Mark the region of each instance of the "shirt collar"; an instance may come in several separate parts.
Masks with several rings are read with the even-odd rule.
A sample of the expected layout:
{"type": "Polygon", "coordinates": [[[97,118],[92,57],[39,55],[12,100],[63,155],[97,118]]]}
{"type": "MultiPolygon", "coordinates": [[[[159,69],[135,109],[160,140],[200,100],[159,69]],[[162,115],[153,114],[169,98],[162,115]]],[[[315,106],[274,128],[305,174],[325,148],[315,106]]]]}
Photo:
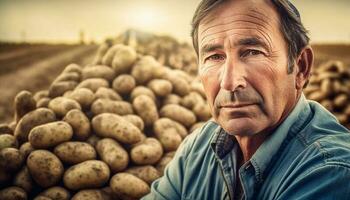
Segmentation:
{"type": "MultiPolygon", "coordinates": [[[[250,160],[255,169],[257,180],[262,180],[262,175],[274,156],[278,151],[283,142],[286,138],[288,134],[291,134],[299,132],[303,126],[311,110],[305,97],[303,93],[299,99],[296,105],[292,111],[284,121],[279,126],[264,142],[258,149],[255,153],[250,160]]],[[[214,131],[214,135],[211,140],[211,147],[214,152],[218,158],[222,159],[227,153],[231,152],[234,146],[238,145],[236,140],[231,136],[226,133],[219,125],[218,128],[214,131]]]]}

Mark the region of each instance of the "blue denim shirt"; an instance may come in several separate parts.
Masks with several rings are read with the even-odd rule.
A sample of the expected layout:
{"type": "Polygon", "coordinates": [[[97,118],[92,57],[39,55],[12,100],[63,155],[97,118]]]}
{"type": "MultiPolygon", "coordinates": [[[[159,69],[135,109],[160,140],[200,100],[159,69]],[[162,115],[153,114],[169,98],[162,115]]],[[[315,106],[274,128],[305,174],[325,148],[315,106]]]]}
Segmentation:
{"type": "Polygon", "coordinates": [[[204,126],[187,137],[178,149],[174,158],[168,165],[165,170],[164,176],[155,181],[151,187],[151,193],[144,197],[145,200],[154,199],[166,200],[187,199],[209,200],[224,199],[233,199],[236,180],[240,179],[243,191],[243,199],[262,199],[266,200],[275,199],[350,199],[350,135],[348,130],[338,123],[337,119],[317,102],[309,101],[302,95],[294,109],[284,121],[263,143],[248,162],[238,168],[235,152],[239,149],[238,142],[234,140],[218,125],[211,121],[204,126]]]}

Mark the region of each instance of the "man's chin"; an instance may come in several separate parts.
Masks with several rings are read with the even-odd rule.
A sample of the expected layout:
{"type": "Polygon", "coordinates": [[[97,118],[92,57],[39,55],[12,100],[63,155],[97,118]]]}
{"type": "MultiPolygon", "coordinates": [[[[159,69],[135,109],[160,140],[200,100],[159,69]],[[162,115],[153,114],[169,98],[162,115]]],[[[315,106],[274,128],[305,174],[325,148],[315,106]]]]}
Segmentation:
{"type": "Polygon", "coordinates": [[[234,119],[231,119],[225,122],[219,121],[218,122],[221,127],[230,135],[241,136],[248,136],[253,135],[257,132],[256,129],[256,124],[252,123],[251,119],[247,118],[238,118],[234,119]]]}

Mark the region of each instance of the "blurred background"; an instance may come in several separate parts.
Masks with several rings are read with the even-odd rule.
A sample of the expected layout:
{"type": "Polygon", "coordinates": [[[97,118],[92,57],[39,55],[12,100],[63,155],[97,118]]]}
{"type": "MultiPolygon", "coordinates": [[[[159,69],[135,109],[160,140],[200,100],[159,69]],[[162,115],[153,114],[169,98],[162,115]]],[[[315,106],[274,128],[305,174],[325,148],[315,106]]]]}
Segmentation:
{"type": "MultiPolygon", "coordinates": [[[[16,94],[22,90],[28,90],[34,93],[48,88],[53,79],[70,63],[76,63],[83,66],[92,62],[99,45],[104,42],[115,43],[120,42],[135,46],[139,52],[153,55],[162,63],[175,68],[181,68],[190,73],[195,74],[196,70],[195,57],[191,46],[190,29],[191,18],[200,0],[131,0],[127,1],[115,0],[103,0],[99,1],[87,0],[53,0],[49,1],[39,0],[0,0],[0,122],[11,122],[13,114],[13,101],[16,94]],[[181,51],[191,56],[184,58],[171,57],[170,54],[181,51]]],[[[343,69],[349,69],[350,63],[350,13],[350,0],[321,0],[315,1],[291,0],[299,10],[304,24],[309,31],[312,45],[316,53],[315,70],[321,66],[322,71],[337,72],[341,74],[343,69]]],[[[309,97],[323,103],[327,108],[338,115],[343,113],[349,103],[348,77],[340,74],[333,82],[344,87],[327,96],[312,94],[320,90],[323,81],[316,77],[322,72],[315,72],[316,79],[311,81],[311,88],[306,92],[309,97]],[[339,95],[343,95],[341,101],[341,106],[333,105],[339,95]]],[[[349,123],[348,118],[343,116],[344,125],[349,123]]]]}

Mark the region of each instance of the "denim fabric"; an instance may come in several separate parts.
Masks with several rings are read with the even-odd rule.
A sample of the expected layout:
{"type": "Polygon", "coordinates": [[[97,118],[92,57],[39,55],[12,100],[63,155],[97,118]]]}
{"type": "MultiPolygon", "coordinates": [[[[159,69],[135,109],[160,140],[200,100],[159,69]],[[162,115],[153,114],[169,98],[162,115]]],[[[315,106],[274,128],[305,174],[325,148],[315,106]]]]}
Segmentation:
{"type": "Polygon", "coordinates": [[[239,149],[237,141],[231,137],[217,124],[211,121],[205,124],[201,129],[196,131],[186,138],[177,151],[174,158],[167,166],[164,175],[153,183],[151,187],[151,193],[144,197],[143,200],[158,199],[163,200],[190,199],[207,200],[226,199],[233,199],[236,180],[240,178],[244,194],[242,198],[251,200],[260,199],[266,200],[275,199],[350,199],[350,135],[348,130],[338,123],[337,119],[317,102],[306,100],[303,94],[294,109],[284,121],[264,142],[258,149],[249,161],[238,168],[236,153],[239,149]],[[238,170],[238,176],[234,173],[238,170]]]}

